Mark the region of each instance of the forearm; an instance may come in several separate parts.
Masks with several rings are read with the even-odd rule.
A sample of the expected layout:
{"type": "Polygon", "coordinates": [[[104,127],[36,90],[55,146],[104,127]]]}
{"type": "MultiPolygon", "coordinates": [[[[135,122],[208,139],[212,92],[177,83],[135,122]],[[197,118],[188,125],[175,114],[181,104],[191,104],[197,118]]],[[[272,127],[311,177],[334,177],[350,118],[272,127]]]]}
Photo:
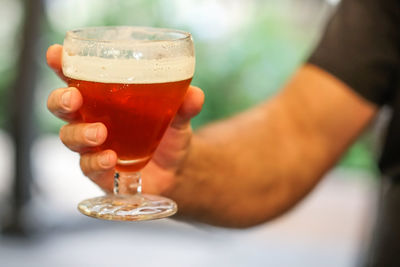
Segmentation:
{"type": "MultiPolygon", "coordinates": [[[[308,93],[296,95],[290,92],[295,86],[309,86],[317,88],[320,84],[313,84],[308,75],[309,70],[302,70],[292,81],[284,92],[266,103],[230,119],[212,124],[198,131],[192,142],[191,149],[185,163],[179,173],[171,195],[178,203],[181,214],[214,224],[235,227],[249,226],[266,221],[282,213],[295,204],[311,190],[323,175],[337,160],[350,143],[359,133],[373,115],[372,111],[363,115],[353,131],[343,131],[342,127],[356,122],[351,119],[324,124],[324,120],[317,111],[326,107],[313,107],[315,101],[307,102],[308,93]]],[[[336,110],[324,112],[324,116],[333,116],[336,110]]],[[[330,109],[339,103],[331,103],[325,108],[330,109]]],[[[338,97],[335,101],[340,101],[342,95],[338,97]]]]}
{"type": "Polygon", "coordinates": [[[279,157],[268,156],[272,150],[260,149],[262,140],[266,138],[259,139],[256,125],[259,124],[257,114],[260,110],[256,111],[252,110],[251,119],[236,117],[229,120],[213,124],[199,131],[193,139],[188,157],[183,168],[177,177],[177,183],[172,196],[178,203],[181,214],[215,224],[230,226],[237,226],[246,225],[247,221],[254,222],[263,220],[256,218],[262,214],[258,210],[271,189],[276,187],[275,183],[280,179],[271,179],[265,180],[259,178],[274,176],[271,172],[266,175],[266,166],[283,159],[279,157]]]}

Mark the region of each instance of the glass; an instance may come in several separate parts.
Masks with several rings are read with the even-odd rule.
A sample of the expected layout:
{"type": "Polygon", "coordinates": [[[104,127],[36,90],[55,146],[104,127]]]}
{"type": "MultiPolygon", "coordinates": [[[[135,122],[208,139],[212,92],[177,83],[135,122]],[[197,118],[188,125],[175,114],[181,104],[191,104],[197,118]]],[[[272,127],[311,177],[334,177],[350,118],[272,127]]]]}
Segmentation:
{"type": "Polygon", "coordinates": [[[175,30],[138,27],[96,27],[68,31],[64,40],[62,66],[63,72],[67,79],[68,86],[77,88],[83,96],[83,104],[80,111],[83,122],[102,122],[108,129],[107,139],[102,145],[93,149],[94,152],[109,149],[115,150],[118,158],[114,178],[113,194],[81,201],[77,207],[83,214],[93,217],[110,220],[127,220],[132,221],[153,219],[167,217],[177,212],[177,206],[174,201],[160,196],[142,194],[140,170],[149,162],[161,139],[181,104],[193,76],[195,63],[193,42],[190,33],[175,30]]]}

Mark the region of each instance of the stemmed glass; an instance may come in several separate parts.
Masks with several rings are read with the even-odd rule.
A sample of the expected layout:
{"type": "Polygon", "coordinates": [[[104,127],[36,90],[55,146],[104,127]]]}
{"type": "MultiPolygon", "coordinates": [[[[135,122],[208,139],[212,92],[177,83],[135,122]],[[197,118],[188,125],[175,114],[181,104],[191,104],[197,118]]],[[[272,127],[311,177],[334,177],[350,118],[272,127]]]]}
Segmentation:
{"type": "Polygon", "coordinates": [[[78,208],[85,215],[108,220],[127,220],[131,221],[161,218],[172,215],[178,210],[175,201],[159,196],[142,194],[140,170],[149,162],[162,137],[182,102],[193,75],[195,63],[193,42],[190,34],[177,30],[122,26],[120,27],[98,27],[78,29],[67,32],[64,41],[62,64],[63,72],[70,87],[76,87],[83,96],[83,104],[80,111],[83,122],[102,122],[108,129],[107,139],[102,145],[93,149],[94,152],[109,149],[115,150],[118,158],[114,178],[114,189],[112,194],[85,200],[79,203],[78,208]]]}

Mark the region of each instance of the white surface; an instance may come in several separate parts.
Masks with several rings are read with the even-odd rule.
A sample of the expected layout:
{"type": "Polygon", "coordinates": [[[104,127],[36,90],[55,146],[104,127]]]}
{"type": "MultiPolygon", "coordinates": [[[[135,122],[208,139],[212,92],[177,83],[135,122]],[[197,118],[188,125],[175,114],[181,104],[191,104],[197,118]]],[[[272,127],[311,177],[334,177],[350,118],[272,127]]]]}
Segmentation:
{"type": "Polygon", "coordinates": [[[77,155],[70,152],[59,142],[56,136],[45,136],[36,142],[33,153],[35,172],[39,189],[35,203],[29,211],[36,212],[36,223],[40,223],[39,236],[28,241],[12,239],[0,239],[0,266],[189,266],[263,266],[346,267],[355,266],[371,222],[371,207],[375,197],[374,192],[375,182],[365,174],[340,170],[336,170],[327,176],[312,194],[288,214],[267,224],[245,230],[232,230],[179,222],[167,219],[158,221],[135,223],[121,223],[98,221],[79,214],[76,210],[77,201],[102,193],[79,172],[77,155]]]}

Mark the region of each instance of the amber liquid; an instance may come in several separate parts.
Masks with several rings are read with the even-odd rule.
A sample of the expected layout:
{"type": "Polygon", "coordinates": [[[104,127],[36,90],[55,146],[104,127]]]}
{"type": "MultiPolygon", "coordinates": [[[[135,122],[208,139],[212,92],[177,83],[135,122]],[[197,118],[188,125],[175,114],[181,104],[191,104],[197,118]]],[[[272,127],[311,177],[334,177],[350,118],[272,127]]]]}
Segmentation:
{"type": "Polygon", "coordinates": [[[162,137],[182,102],[185,94],[190,84],[191,79],[173,82],[148,84],[125,84],[92,82],[72,79],[68,79],[68,85],[71,87],[76,87],[81,93],[83,97],[83,104],[80,110],[83,122],[101,122],[107,127],[108,133],[107,139],[97,150],[113,149],[118,156],[117,170],[122,171],[138,171],[144,167],[151,158],[162,137]]]}

